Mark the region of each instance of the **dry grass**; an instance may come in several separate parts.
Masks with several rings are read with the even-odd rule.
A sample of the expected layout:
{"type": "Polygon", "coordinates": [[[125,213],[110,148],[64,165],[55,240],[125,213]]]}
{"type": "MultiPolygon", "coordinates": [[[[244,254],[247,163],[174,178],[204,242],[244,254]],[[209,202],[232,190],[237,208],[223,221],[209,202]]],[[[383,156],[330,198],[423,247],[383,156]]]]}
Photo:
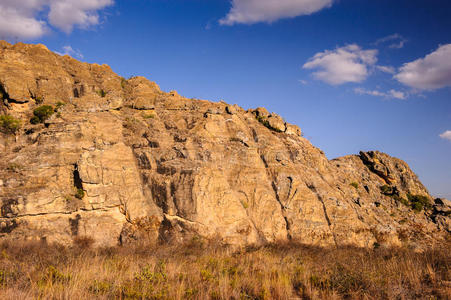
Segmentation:
{"type": "Polygon", "coordinates": [[[207,243],[197,239],[186,245],[172,246],[168,245],[152,246],[138,245],[127,247],[92,249],[89,239],[79,239],[74,247],[65,247],[40,243],[4,243],[0,245],[0,299],[22,299],[33,298],[58,299],[272,299],[449,299],[451,294],[450,275],[451,252],[448,244],[419,254],[407,249],[363,249],[346,247],[335,249],[316,248],[295,244],[280,244],[237,251],[226,248],[216,243],[207,243]]]}

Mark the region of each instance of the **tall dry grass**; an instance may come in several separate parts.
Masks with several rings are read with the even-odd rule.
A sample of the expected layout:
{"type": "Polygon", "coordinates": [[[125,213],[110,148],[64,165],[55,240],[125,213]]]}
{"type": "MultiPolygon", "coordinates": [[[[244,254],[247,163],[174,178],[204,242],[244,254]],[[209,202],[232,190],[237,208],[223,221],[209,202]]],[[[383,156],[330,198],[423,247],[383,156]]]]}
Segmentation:
{"type": "Polygon", "coordinates": [[[450,267],[451,255],[448,243],[420,254],[404,248],[378,249],[364,249],[348,247],[326,249],[290,243],[238,250],[233,250],[212,242],[207,243],[197,239],[183,245],[136,246],[92,249],[88,239],[79,239],[72,248],[42,243],[1,243],[0,248],[0,299],[151,299],[371,299],[451,299],[450,267]]]}

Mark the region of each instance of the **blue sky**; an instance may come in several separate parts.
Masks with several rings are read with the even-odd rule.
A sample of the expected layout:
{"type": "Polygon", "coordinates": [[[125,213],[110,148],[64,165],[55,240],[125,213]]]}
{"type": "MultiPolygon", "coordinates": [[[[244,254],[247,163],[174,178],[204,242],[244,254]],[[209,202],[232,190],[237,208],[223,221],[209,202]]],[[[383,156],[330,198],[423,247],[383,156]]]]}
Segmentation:
{"type": "Polygon", "coordinates": [[[142,75],[156,82],[166,91],[175,89],[184,96],[239,104],[246,109],[263,106],[301,127],[305,135],[330,158],[356,153],[360,150],[379,150],[403,159],[410,165],[434,196],[451,197],[451,2],[444,0],[198,0],[0,0],[0,37],[11,42],[20,41],[46,44],[51,50],[69,54],[86,62],[106,63],[122,76],[142,75]]]}

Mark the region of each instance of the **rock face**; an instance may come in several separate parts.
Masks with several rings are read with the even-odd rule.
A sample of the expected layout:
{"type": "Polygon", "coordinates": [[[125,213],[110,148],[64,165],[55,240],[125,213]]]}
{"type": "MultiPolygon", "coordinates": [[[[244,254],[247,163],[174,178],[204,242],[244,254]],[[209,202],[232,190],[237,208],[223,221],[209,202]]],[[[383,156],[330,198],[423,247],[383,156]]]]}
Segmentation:
{"type": "Polygon", "coordinates": [[[181,241],[197,236],[219,239],[228,244],[241,245],[290,240],[317,245],[353,245],[371,247],[377,243],[427,245],[450,234],[450,203],[445,199],[433,199],[405,162],[376,151],[327,160],[323,152],[302,137],[300,128],[284,121],[281,117],[262,108],[246,111],[238,106],[184,98],[175,92],[165,93],[155,84],[140,76],[126,80],[117,75],[107,66],[91,65],[52,53],[42,45],[10,44],[0,41],[0,80],[1,114],[7,114],[22,121],[15,136],[5,130],[0,135],[0,147],[3,157],[0,163],[0,237],[11,239],[39,239],[69,243],[77,236],[90,236],[99,245],[112,245],[146,239],[153,241],[181,241]],[[55,112],[41,123],[30,124],[34,109],[43,105],[51,105],[55,112]]]}

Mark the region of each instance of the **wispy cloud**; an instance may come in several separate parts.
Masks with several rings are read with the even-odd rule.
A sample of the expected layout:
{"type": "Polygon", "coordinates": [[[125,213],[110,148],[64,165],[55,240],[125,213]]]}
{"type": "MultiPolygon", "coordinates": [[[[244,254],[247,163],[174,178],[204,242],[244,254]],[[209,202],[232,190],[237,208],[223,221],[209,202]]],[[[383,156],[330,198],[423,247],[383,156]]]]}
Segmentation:
{"type": "Polygon", "coordinates": [[[439,135],[442,139],[445,139],[451,141],[451,130],[448,130],[439,135]]]}
{"type": "Polygon", "coordinates": [[[374,44],[377,45],[384,44],[388,44],[388,47],[394,49],[402,49],[407,41],[404,37],[399,34],[395,33],[395,34],[387,36],[377,40],[374,44]]]}
{"type": "Polygon", "coordinates": [[[416,60],[405,64],[400,68],[399,73],[394,76],[398,81],[410,87],[422,90],[433,90],[449,86],[451,86],[451,44],[440,46],[436,51],[435,51],[422,58],[416,60]]]}
{"type": "Polygon", "coordinates": [[[396,69],[394,67],[390,66],[383,66],[380,65],[376,66],[377,69],[385,73],[394,74],[396,73],[396,69]]]}
{"type": "Polygon", "coordinates": [[[368,95],[372,96],[381,97],[389,99],[398,99],[403,100],[407,98],[408,96],[407,94],[401,91],[396,90],[392,89],[387,92],[384,92],[376,90],[369,90],[362,88],[355,88],[354,91],[356,94],[363,95],[368,95]]]}
{"type": "Polygon", "coordinates": [[[246,24],[252,24],[262,22],[273,22],[285,18],[291,18],[303,15],[309,15],[323,9],[331,6],[334,0],[232,0],[232,6],[229,12],[219,23],[223,25],[246,24]]]}
{"type": "Polygon", "coordinates": [[[31,39],[38,38],[50,31],[50,25],[67,33],[71,32],[75,26],[82,28],[86,28],[99,23],[99,18],[98,11],[108,6],[113,5],[114,0],[17,0],[2,0],[0,3],[0,38],[31,39]],[[42,19],[42,12],[44,14],[42,19]]]}
{"type": "Polygon", "coordinates": [[[74,49],[69,45],[65,45],[67,46],[62,47],[62,52],[60,52],[56,51],[57,54],[62,55],[67,55],[71,56],[75,58],[81,59],[84,57],[80,50],[76,49],[74,49]]]}
{"type": "Polygon", "coordinates": [[[317,79],[333,85],[338,85],[349,82],[362,82],[368,77],[369,73],[368,68],[376,64],[378,51],[374,49],[364,50],[359,46],[354,44],[332,50],[327,50],[316,54],[303,65],[304,69],[318,70],[313,72],[313,76],[317,79]]]}

